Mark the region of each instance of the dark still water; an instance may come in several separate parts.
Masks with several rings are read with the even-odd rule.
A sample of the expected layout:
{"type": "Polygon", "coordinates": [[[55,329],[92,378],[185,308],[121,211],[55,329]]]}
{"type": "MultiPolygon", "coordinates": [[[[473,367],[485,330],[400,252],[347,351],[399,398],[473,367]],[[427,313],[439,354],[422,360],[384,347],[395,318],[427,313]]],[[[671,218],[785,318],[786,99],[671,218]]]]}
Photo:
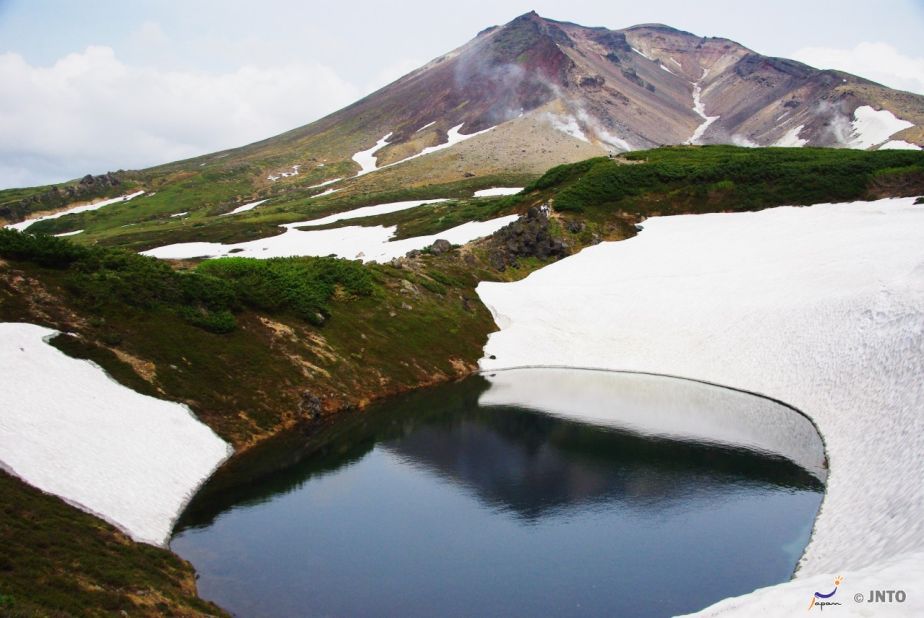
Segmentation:
{"type": "Polygon", "coordinates": [[[756,397],[690,382],[648,376],[556,370],[524,370],[474,378],[404,397],[360,414],[347,415],[323,429],[295,432],[227,465],[197,496],[177,526],[171,548],[197,567],[200,594],[240,616],[663,616],[698,610],[721,599],[789,579],[807,541],[823,493],[823,450],[815,429],[796,412],[756,397]]]}

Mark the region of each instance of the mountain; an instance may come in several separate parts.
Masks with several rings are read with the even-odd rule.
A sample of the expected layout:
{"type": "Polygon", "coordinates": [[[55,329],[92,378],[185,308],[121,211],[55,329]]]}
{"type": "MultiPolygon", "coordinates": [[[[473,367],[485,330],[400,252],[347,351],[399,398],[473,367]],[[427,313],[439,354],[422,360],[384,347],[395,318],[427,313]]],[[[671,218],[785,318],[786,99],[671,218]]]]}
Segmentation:
{"type": "Polygon", "coordinates": [[[391,164],[459,138],[490,130],[455,148],[474,171],[542,171],[550,165],[606,152],[645,149],[667,144],[714,143],[762,146],[785,145],[876,147],[891,141],[890,147],[924,145],[924,96],[897,91],[845,72],[816,69],[788,59],[765,57],[729,39],[699,36],[655,23],[618,30],[587,27],[543,18],[533,12],[479,33],[474,39],[359,101],[316,122],[231,153],[252,156],[285,149],[313,156],[323,162],[348,160],[361,150],[376,155],[378,166],[391,164]]]}

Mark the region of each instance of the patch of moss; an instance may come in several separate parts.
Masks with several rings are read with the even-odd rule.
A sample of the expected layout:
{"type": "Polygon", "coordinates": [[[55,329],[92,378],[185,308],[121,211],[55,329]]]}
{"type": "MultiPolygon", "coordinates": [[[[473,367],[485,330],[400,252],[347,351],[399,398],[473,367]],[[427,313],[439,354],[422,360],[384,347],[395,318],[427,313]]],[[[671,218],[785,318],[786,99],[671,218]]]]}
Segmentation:
{"type": "Polygon", "coordinates": [[[123,612],[133,616],[225,616],[220,608],[196,596],[194,572],[191,565],[167,550],[133,542],[110,525],[28,485],[0,470],[0,616],[109,616],[123,612]]]}

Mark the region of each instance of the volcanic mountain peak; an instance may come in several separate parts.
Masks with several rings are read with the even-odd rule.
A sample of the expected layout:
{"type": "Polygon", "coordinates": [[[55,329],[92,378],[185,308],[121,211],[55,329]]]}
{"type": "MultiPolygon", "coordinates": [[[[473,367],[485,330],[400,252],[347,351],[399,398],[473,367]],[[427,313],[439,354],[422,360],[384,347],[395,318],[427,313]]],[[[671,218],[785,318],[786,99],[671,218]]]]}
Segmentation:
{"type": "Polygon", "coordinates": [[[372,152],[379,168],[449,144],[452,129],[457,138],[494,128],[518,144],[526,140],[531,148],[512,149],[485,134],[465,144],[465,151],[476,161],[476,171],[531,171],[588,154],[586,146],[599,153],[686,143],[715,143],[841,146],[893,143],[910,147],[924,142],[924,97],[895,91],[845,73],[818,70],[795,61],[765,57],[733,41],[716,37],[703,37],[662,24],[644,24],[616,30],[551,20],[530,11],[503,25],[484,29],[472,40],[358,102],[315,123],[263,143],[275,147],[282,141],[299,145],[327,160],[349,160],[354,153],[368,150],[389,133],[387,144],[372,152]],[[861,107],[879,114],[872,123],[880,129],[875,138],[863,138],[858,133],[872,125],[858,121],[855,111],[861,107]],[[548,156],[536,158],[530,150],[538,147],[548,156]],[[475,145],[496,148],[489,154],[475,145]]]}

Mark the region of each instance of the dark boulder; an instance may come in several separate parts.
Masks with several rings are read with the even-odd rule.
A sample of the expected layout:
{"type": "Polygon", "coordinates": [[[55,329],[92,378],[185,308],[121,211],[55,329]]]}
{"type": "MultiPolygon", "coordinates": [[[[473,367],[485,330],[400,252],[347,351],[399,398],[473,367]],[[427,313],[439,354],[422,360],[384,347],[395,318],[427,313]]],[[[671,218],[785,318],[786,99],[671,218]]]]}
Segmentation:
{"type": "Polygon", "coordinates": [[[321,400],[315,395],[309,391],[304,391],[301,396],[301,400],[299,404],[299,411],[301,415],[311,419],[317,419],[322,415],[323,407],[321,400]]]}
{"type": "Polygon", "coordinates": [[[526,257],[536,257],[544,259],[564,257],[570,253],[569,247],[563,240],[553,237],[549,229],[548,206],[544,205],[540,208],[532,207],[518,219],[494,234],[491,239],[488,260],[492,267],[500,271],[517,263],[517,258],[526,257]]]}
{"type": "Polygon", "coordinates": [[[448,240],[442,239],[437,239],[429,248],[431,253],[434,255],[439,255],[444,254],[448,252],[452,249],[452,244],[448,240]]]}

